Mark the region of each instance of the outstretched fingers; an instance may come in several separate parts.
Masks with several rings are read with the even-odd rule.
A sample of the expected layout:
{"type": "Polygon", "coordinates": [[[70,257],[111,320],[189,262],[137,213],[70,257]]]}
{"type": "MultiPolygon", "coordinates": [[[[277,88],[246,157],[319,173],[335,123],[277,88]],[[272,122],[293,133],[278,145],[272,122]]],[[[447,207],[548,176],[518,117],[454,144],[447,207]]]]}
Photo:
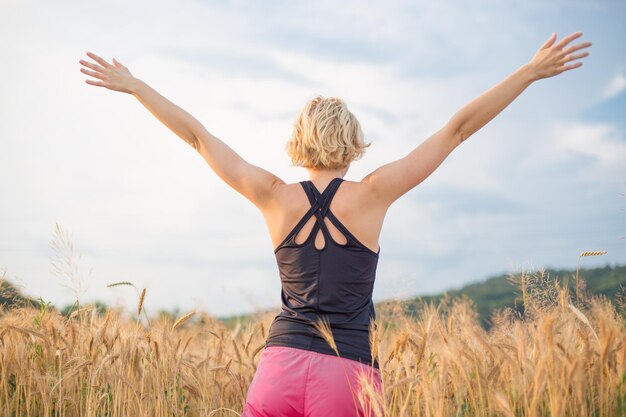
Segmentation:
{"type": "Polygon", "coordinates": [[[572,62],[586,57],[590,54],[585,51],[579,51],[592,45],[591,42],[582,42],[574,45],[570,45],[571,42],[583,36],[582,32],[575,32],[561,39],[557,44],[555,33],[546,41],[541,49],[537,51],[530,63],[533,70],[537,79],[548,78],[565,71],[580,67],[583,62],[572,62]]]}
{"type": "Polygon", "coordinates": [[[555,45],[556,48],[561,49],[567,45],[569,43],[575,39],[580,38],[578,37],[582,36],[582,32],[576,32],[574,33],[569,35],[562,39],[559,43],[555,45]]]}
{"type": "Polygon", "coordinates": [[[86,79],[85,82],[92,85],[98,86],[105,87],[105,84],[103,82],[99,81],[97,81],[86,79]]]}
{"type": "Polygon", "coordinates": [[[553,45],[556,39],[556,32],[550,36],[550,38],[542,45],[541,49],[545,49],[548,48],[553,45]]]}
{"type": "Polygon", "coordinates": [[[123,68],[126,69],[126,67],[114,58],[112,58],[112,61],[115,66],[119,68],[123,68]]]}
{"type": "Polygon", "coordinates": [[[99,72],[104,72],[104,68],[100,66],[84,60],[79,60],[79,64],[80,63],[85,66],[99,72]]]}
{"type": "Polygon", "coordinates": [[[562,54],[567,55],[578,50],[586,48],[591,46],[593,44],[590,42],[583,42],[585,43],[581,43],[574,45],[573,45],[566,49],[562,51],[562,54]]]}
{"type": "Polygon", "coordinates": [[[582,61],[577,63],[571,64],[570,65],[566,65],[560,68],[559,73],[561,73],[572,69],[577,68],[583,65],[582,61]]]}
{"type": "Polygon", "coordinates": [[[87,55],[93,59],[105,68],[109,68],[113,66],[107,62],[107,61],[96,55],[90,52],[87,52],[87,55]]]}
{"type": "MultiPolygon", "coordinates": [[[[584,42],[586,43],[581,43],[571,46],[565,50],[561,51],[560,55],[561,59],[559,61],[560,64],[565,64],[569,62],[574,60],[583,58],[588,56],[590,52],[584,52],[573,54],[573,52],[578,51],[582,49],[587,48],[591,46],[591,42],[584,42]]],[[[575,66],[567,69],[577,68],[575,66]]]]}
{"type": "Polygon", "coordinates": [[[102,80],[104,80],[104,75],[98,72],[87,70],[88,69],[81,68],[80,71],[86,74],[102,80]]]}
{"type": "Polygon", "coordinates": [[[583,53],[568,55],[563,58],[560,62],[563,64],[564,64],[571,61],[582,58],[586,57],[590,54],[587,52],[583,52],[583,53]]]}
{"type": "Polygon", "coordinates": [[[113,66],[97,55],[90,52],[85,53],[101,65],[97,65],[88,61],[82,60],[78,60],[85,67],[93,69],[95,71],[91,71],[85,68],[80,68],[80,71],[85,74],[89,75],[102,81],[99,81],[87,79],[84,81],[89,84],[102,87],[106,87],[106,84],[104,82],[106,74],[105,75],[106,70],[113,67],[113,66]]]}

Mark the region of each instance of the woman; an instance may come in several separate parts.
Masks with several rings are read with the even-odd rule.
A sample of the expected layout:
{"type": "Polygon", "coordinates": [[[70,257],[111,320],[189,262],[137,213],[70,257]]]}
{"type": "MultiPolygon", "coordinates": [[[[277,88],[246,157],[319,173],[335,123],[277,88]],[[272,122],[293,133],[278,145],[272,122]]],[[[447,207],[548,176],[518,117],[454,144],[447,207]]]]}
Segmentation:
{"type": "Polygon", "coordinates": [[[269,230],[280,272],[282,310],[274,319],[253,380],[248,391],[243,416],[323,416],[382,415],[381,371],[370,338],[375,312],[371,298],[380,248],[378,240],[386,211],[393,202],[427,178],[454,149],[497,115],[532,83],[581,66],[583,62],[569,63],[587,56],[587,52],[574,53],[590,46],[589,42],[567,46],[583,34],[577,31],[556,43],[556,33],[550,37],[527,64],[523,65],[501,82],[463,107],[438,131],[402,158],[377,168],[360,181],[343,181],[351,162],[360,158],[369,144],[364,142],[360,124],[341,99],[317,97],[309,101],[297,117],[293,134],[286,147],[294,165],[305,167],[309,173],[309,180],[288,184],[269,172],[245,161],[227,145],[207,131],[200,122],[131,74],[127,68],[114,59],[109,63],[93,53],[87,53],[96,63],[80,60],[82,72],[99,80],[85,80],[89,84],[132,94],[157,118],[200,153],[217,175],[261,210],[269,230]],[[319,322],[327,323],[326,333],[319,322]]]}

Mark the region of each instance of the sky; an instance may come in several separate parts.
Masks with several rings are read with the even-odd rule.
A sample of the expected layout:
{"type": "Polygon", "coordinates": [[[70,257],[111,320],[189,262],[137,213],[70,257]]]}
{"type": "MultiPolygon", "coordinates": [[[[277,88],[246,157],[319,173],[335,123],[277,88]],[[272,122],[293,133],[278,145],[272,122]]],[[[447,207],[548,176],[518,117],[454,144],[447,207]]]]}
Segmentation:
{"type": "Polygon", "coordinates": [[[248,161],[291,183],[309,179],[305,168],[293,167],[284,149],[298,111],[315,95],[342,97],[361,123],[367,141],[373,142],[362,159],[354,162],[344,179],[357,182],[381,165],[403,157],[441,127],[459,108],[529,61],[553,31],[559,38],[579,30],[592,45],[582,67],[535,83],[494,120],[455,149],[432,175],[389,207],[379,241],[381,248],[373,301],[435,293],[499,274],[546,268],[575,268],[582,251],[608,251],[604,256],[581,258],[580,267],[626,264],[626,93],[625,2],[616,1],[360,1],[54,1],[3,0],[0,4],[0,197],[0,274],[34,298],[41,296],[61,308],[79,298],[82,304],[96,300],[136,310],[137,293],[129,286],[106,287],[124,280],[146,290],[145,308],[149,314],[161,309],[197,310],[220,316],[280,307],[280,283],[271,241],[262,214],[248,200],[224,183],[195,151],[149,113],[134,96],[89,85],[78,61],[90,50],[110,62],[114,57],[135,75],[198,119],[204,126],[248,161]]]}

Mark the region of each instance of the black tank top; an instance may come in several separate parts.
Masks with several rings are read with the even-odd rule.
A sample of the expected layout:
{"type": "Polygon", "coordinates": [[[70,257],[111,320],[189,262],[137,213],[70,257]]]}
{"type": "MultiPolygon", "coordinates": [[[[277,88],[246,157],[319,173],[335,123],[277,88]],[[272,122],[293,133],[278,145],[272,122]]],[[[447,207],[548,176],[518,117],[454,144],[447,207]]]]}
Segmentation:
{"type": "Polygon", "coordinates": [[[311,181],[300,181],[312,206],[279,246],[274,250],[280,274],[282,307],[281,311],[274,319],[268,333],[266,346],[288,346],[337,356],[335,352],[314,327],[315,322],[324,318],[330,325],[340,357],[355,360],[379,369],[378,358],[372,358],[369,334],[370,319],[376,318],[372,295],[380,250],[373,252],[348,231],[329,209],[332,198],[344,179],[338,177],[333,179],[321,194],[311,181]],[[297,244],[294,238],[313,214],[317,217],[310,234],[303,243],[297,244]],[[345,237],[347,241],[344,245],[334,241],[323,219],[328,219],[345,237]],[[324,247],[320,249],[315,248],[315,238],[321,227],[324,238],[324,247]]]}

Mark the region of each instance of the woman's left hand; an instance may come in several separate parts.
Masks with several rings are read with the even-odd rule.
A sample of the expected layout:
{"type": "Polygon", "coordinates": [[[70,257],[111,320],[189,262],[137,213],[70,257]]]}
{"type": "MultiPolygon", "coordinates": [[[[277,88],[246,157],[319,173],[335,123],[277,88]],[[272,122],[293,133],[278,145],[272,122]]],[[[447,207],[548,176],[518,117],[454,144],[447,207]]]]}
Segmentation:
{"type": "Polygon", "coordinates": [[[553,34],[536,53],[531,61],[529,62],[528,67],[532,70],[533,80],[552,77],[566,71],[583,66],[581,61],[575,63],[569,64],[572,61],[587,57],[589,52],[575,53],[574,52],[592,46],[591,42],[586,42],[580,43],[567,47],[570,42],[582,36],[582,32],[576,32],[564,38],[558,43],[555,44],[556,40],[556,33],[553,34]]]}
{"type": "Polygon", "coordinates": [[[102,81],[97,81],[86,79],[86,83],[97,86],[105,87],[112,90],[128,93],[132,93],[133,87],[138,80],[133,76],[128,69],[114,58],[111,64],[100,57],[88,51],[87,55],[97,62],[100,66],[84,60],[79,60],[80,63],[86,67],[93,69],[93,71],[83,68],[80,71],[95,78],[97,78],[102,81]]]}

